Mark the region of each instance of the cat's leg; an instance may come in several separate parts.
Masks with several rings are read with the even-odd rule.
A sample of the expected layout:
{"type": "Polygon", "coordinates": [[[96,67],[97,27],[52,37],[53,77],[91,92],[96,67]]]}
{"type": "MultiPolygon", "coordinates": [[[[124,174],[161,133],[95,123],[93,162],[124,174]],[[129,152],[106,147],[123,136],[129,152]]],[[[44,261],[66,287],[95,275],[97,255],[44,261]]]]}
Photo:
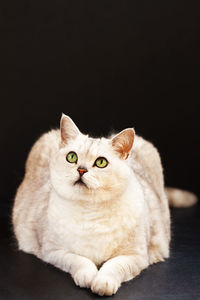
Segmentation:
{"type": "Polygon", "coordinates": [[[40,258],[49,263],[50,263],[66,272],[70,273],[74,280],[76,284],[77,285],[81,287],[85,287],[89,288],[91,285],[91,283],[98,271],[97,267],[96,266],[92,261],[85,257],[71,253],[69,253],[66,251],[62,249],[57,249],[59,250],[52,250],[49,252],[43,253],[42,257],[40,258]]]}
{"type": "Polygon", "coordinates": [[[148,262],[147,255],[141,256],[143,255],[123,255],[115,257],[105,262],[98,272],[92,283],[91,288],[93,292],[98,294],[101,296],[105,295],[110,296],[116,293],[122,282],[130,280],[136,276],[144,269],[148,266],[148,262]]]}
{"type": "Polygon", "coordinates": [[[91,289],[93,292],[98,294],[102,296],[105,295],[110,296],[115,293],[123,282],[130,280],[138,275],[143,269],[147,268],[149,264],[148,255],[148,234],[146,230],[146,223],[144,222],[144,218],[138,218],[138,222],[135,226],[135,230],[132,231],[128,244],[126,239],[123,245],[116,251],[116,255],[111,259],[106,261],[99,270],[96,276],[92,282],[91,289]],[[120,250],[123,249],[123,252],[120,250]]]}
{"type": "Polygon", "coordinates": [[[36,231],[34,229],[24,225],[24,224],[16,226],[15,226],[14,230],[16,238],[17,238],[18,246],[19,250],[21,250],[27,253],[33,254],[37,256],[39,255],[40,247],[36,231]]]}
{"type": "Polygon", "coordinates": [[[149,256],[149,263],[151,264],[156,263],[162,261],[164,261],[164,259],[169,257],[169,245],[170,239],[169,230],[166,226],[167,220],[164,225],[163,222],[163,216],[158,215],[152,220],[151,233],[151,238],[149,242],[148,250],[149,256]]]}

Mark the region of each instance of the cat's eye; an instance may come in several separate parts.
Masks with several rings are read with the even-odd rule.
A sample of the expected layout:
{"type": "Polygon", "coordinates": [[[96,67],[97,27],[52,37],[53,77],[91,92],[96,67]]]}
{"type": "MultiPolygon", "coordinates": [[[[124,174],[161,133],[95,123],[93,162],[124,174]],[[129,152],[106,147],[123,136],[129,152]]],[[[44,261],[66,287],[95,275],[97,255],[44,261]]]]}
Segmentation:
{"type": "Polygon", "coordinates": [[[76,153],[74,152],[69,152],[66,157],[66,160],[70,163],[76,163],[78,161],[78,157],[76,153]]]}
{"type": "Polygon", "coordinates": [[[98,157],[100,158],[97,158],[94,165],[100,168],[105,168],[108,164],[108,163],[107,159],[103,157],[98,157]]]}

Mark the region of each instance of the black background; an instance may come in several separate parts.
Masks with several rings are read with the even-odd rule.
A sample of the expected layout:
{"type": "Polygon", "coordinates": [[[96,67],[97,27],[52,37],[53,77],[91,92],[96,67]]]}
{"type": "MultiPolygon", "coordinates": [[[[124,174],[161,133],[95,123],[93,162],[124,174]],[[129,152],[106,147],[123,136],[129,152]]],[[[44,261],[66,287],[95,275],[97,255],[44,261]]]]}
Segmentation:
{"type": "Polygon", "coordinates": [[[61,112],[70,115],[82,131],[94,135],[108,134],[111,129],[119,130],[133,126],[138,134],[153,142],[160,150],[165,172],[166,184],[191,190],[198,194],[200,193],[199,180],[199,155],[200,151],[199,130],[199,111],[198,107],[200,96],[199,88],[200,46],[200,8],[199,1],[170,0],[164,1],[134,1],[103,0],[99,1],[51,0],[15,0],[0,2],[1,45],[0,65],[1,85],[1,112],[0,116],[1,142],[0,152],[1,158],[1,192],[0,197],[2,214],[9,214],[16,188],[23,178],[25,161],[31,146],[42,133],[59,125],[61,112]]]}

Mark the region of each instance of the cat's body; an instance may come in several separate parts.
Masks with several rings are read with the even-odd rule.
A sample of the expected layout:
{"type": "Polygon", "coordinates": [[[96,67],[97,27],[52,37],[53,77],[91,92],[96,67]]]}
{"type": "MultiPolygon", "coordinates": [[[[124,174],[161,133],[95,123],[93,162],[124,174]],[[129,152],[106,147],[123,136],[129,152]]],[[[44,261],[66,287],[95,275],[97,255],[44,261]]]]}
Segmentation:
{"type": "MultiPolygon", "coordinates": [[[[116,292],[122,282],[129,280],[137,275],[150,264],[161,261],[169,257],[170,223],[169,206],[164,187],[162,168],[159,155],[154,146],[140,137],[135,136],[132,129],[125,130],[111,139],[93,139],[81,134],[70,118],[63,116],[61,122],[61,130],[54,130],[42,136],[34,145],[27,160],[25,177],[17,192],[13,210],[13,225],[20,249],[26,252],[31,253],[71,274],[78,286],[85,287],[90,287],[92,291],[101,295],[110,295],[116,292]],[[64,158],[73,150],[78,156],[77,163],[70,163],[64,158]],[[106,157],[106,167],[98,168],[94,163],[98,157],[106,157]],[[132,151],[133,139],[134,145],[132,151]]],[[[170,190],[168,192],[174,205],[179,201],[180,206],[193,204],[196,200],[195,196],[179,191],[180,195],[174,198],[176,191],[170,190]]]]}

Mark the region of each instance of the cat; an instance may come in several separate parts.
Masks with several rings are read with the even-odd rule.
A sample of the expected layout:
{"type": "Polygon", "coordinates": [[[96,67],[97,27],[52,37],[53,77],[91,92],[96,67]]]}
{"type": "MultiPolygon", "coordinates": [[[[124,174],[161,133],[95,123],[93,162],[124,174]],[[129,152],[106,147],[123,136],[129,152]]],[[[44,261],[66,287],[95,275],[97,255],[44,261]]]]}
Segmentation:
{"type": "Polygon", "coordinates": [[[108,138],[92,138],[81,133],[71,118],[63,114],[60,123],[60,129],[51,131],[41,136],[32,148],[27,159],[24,178],[16,193],[12,214],[13,229],[17,240],[19,249],[25,252],[33,254],[42,260],[70,273],[77,285],[83,288],[89,288],[96,294],[109,296],[116,293],[122,283],[132,279],[151,264],[162,261],[169,257],[170,231],[170,222],[169,203],[174,206],[190,206],[197,202],[197,197],[192,193],[175,189],[164,188],[163,172],[160,157],[157,150],[151,143],[136,135],[133,128],[128,128],[108,138]]]}

